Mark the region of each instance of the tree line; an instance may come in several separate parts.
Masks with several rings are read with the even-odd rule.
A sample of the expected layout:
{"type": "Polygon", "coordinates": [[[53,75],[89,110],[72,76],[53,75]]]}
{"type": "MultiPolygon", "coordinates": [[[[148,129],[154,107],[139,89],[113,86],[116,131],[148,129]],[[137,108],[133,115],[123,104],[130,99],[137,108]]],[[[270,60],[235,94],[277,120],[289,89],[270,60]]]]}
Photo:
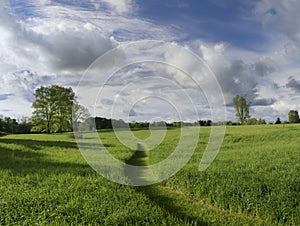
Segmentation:
{"type": "Polygon", "coordinates": [[[0,136],[7,134],[14,134],[12,133],[21,134],[30,133],[32,126],[30,119],[26,118],[22,118],[19,122],[15,119],[10,117],[5,117],[1,115],[0,116],[0,136]]]}
{"type": "Polygon", "coordinates": [[[132,122],[128,122],[128,123],[121,119],[109,119],[101,117],[90,117],[85,120],[79,123],[79,128],[81,131],[86,130],[95,130],[93,129],[100,130],[105,129],[122,128],[126,128],[137,129],[153,127],[166,127],[164,126],[171,128],[171,127],[178,128],[185,126],[211,126],[213,121],[209,120],[202,120],[191,123],[179,121],[177,122],[167,122],[163,121],[147,122],[148,121],[142,122],[138,122],[134,121],[132,122]]]}
{"type": "MultiPolygon", "coordinates": [[[[136,128],[149,128],[149,126],[158,127],[166,126],[169,127],[196,126],[229,125],[253,125],[266,124],[266,120],[262,119],[251,118],[249,109],[251,104],[247,99],[247,95],[237,95],[233,97],[233,103],[236,114],[237,122],[213,122],[210,120],[200,120],[192,123],[184,122],[134,122],[125,123],[122,119],[109,119],[101,117],[91,117],[88,111],[84,106],[80,105],[74,92],[70,86],[68,88],[56,85],[46,87],[42,86],[35,90],[34,97],[36,98],[32,104],[34,110],[31,118],[24,118],[19,121],[9,117],[0,116],[0,135],[7,133],[54,133],[71,131],[79,129],[81,130],[123,128],[129,127],[133,129],[136,128]]],[[[288,114],[288,123],[300,123],[299,115],[297,110],[291,110],[288,114]]],[[[275,124],[280,124],[281,122],[280,118],[277,118],[275,124]]]]}

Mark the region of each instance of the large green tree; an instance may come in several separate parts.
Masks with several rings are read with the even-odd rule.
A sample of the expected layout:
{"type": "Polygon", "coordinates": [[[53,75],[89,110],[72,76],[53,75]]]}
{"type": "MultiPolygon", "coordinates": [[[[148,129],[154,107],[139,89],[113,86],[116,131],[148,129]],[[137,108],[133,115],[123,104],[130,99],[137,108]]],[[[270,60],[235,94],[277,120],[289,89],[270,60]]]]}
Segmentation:
{"type": "Polygon", "coordinates": [[[45,132],[49,133],[53,132],[70,131],[72,128],[72,107],[75,100],[75,94],[71,88],[67,88],[56,85],[51,85],[53,86],[47,87],[42,86],[36,90],[34,96],[35,96],[35,100],[32,105],[34,109],[32,118],[33,130],[37,132],[45,132]]]}
{"type": "Polygon", "coordinates": [[[243,124],[250,118],[249,109],[250,103],[246,100],[246,96],[244,95],[245,96],[235,95],[237,96],[233,97],[233,102],[236,113],[237,120],[242,124],[243,124]]]}
{"type": "Polygon", "coordinates": [[[288,114],[288,117],[289,123],[299,123],[300,119],[299,121],[299,115],[297,110],[290,110],[288,114]]]}

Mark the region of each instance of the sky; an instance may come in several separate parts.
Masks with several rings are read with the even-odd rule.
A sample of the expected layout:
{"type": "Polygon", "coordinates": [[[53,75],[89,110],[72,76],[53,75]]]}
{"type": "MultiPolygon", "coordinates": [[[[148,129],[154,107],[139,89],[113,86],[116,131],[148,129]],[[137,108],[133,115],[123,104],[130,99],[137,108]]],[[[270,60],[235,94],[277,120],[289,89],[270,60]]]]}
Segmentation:
{"type": "Polygon", "coordinates": [[[295,0],[276,1],[266,0],[241,1],[237,0],[205,0],[201,1],[193,0],[87,0],[83,1],[75,0],[9,0],[0,2],[0,115],[18,118],[31,116],[35,89],[41,86],[59,85],[73,88],[81,104],[87,107],[93,115],[140,121],[178,120],[191,121],[199,119],[227,120],[236,121],[232,100],[234,95],[245,95],[251,104],[250,111],[251,117],[262,118],[269,122],[275,122],[277,117],[287,120],[289,110],[300,110],[300,27],[297,23],[300,19],[300,2],[295,0]]]}

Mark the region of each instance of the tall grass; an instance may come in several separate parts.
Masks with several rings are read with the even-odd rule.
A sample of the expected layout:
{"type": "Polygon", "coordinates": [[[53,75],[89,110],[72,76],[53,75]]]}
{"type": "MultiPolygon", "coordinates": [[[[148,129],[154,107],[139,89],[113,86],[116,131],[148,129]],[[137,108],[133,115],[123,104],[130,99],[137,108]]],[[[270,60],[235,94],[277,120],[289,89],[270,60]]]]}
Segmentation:
{"type": "MultiPolygon", "coordinates": [[[[254,126],[228,127],[223,145],[216,159],[210,167],[205,172],[198,172],[197,167],[207,142],[200,143],[193,159],[186,167],[173,177],[167,181],[168,186],[181,191],[196,199],[224,210],[261,218],[267,220],[270,225],[275,224],[300,225],[300,158],[299,139],[300,125],[289,125],[284,128],[281,126],[267,126],[254,126]]],[[[208,138],[209,129],[204,129],[203,133],[204,140],[208,138]]]]}
{"type": "MultiPolygon", "coordinates": [[[[1,176],[0,183],[0,225],[123,225],[140,225],[147,224],[179,225],[190,224],[187,220],[178,218],[168,211],[154,204],[143,194],[137,192],[134,188],[113,183],[96,174],[82,158],[75,141],[67,135],[13,135],[0,138],[0,172],[1,176]]],[[[119,157],[121,160],[124,156],[121,152],[119,157]]]]}
{"type": "MultiPolygon", "coordinates": [[[[246,126],[228,127],[222,148],[212,165],[206,171],[198,171],[198,167],[209,137],[210,127],[201,128],[199,143],[192,158],[184,168],[162,184],[143,188],[137,188],[120,185],[107,180],[93,171],[80,154],[75,141],[69,134],[51,135],[11,135],[0,138],[0,225],[71,225],[179,225],[300,225],[300,166],[299,139],[300,125],[278,125],[262,125],[260,126],[246,126]]],[[[167,130],[167,134],[161,145],[147,153],[146,161],[142,163],[152,164],[161,161],[171,154],[178,143],[180,136],[180,129],[167,130]]],[[[128,148],[119,142],[112,131],[100,132],[100,136],[104,146],[117,158],[123,161],[127,161],[134,155],[135,151],[128,148]]],[[[138,137],[145,140],[150,134],[148,130],[132,131],[138,137]]]]}

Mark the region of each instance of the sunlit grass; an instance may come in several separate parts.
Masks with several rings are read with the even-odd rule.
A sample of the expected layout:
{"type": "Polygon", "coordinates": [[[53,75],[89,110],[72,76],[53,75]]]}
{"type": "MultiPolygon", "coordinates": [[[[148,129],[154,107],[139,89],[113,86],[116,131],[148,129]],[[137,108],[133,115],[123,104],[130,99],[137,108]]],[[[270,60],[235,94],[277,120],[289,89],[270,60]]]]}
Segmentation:
{"type": "MultiPolygon", "coordinates": [[[[197,170],[209,137],[210,127],[201,127],[199,143],[192,158],[186,166],[175,175],[160,185],[143,188],[137,188],[116,184],[107,180],[95,172],[86,162],[78,149],[76,142],[70,134],[47,135],[43,134],[19,135],[11,135],[0,138],[0,171],[1,175],[0,184],[0,225],[31,225],[35,224],[44,225],[87,224],[96,225],[139,225],[143,224],[156,225],[165,225],[212,224],[221,225],[225,224],[234,225],[274,225],[278,224],[295,225],[300,225],[300,175],[299,125],[263,125],[259,126],[244,126],[228,127],[223,144],[215,160],[209,168],[202,172],[197,170]]],[[[166,137],[159,146],[148,152],[147,163],[153,164],[165,159],[174,151],[180,138],[180,129],[172,129],[167,131],[166,137]]],[[[127,161],[134,155],[134,151],[122,144],[111,130],[99,133],[103,144],[115,157],[122,161],[127,161]]],[[[147,139],[151,133],[147,130],[132,131],[139,139],[147,139]]],[[[85,140],[91,143],[95,141],[85,140]]]]}

